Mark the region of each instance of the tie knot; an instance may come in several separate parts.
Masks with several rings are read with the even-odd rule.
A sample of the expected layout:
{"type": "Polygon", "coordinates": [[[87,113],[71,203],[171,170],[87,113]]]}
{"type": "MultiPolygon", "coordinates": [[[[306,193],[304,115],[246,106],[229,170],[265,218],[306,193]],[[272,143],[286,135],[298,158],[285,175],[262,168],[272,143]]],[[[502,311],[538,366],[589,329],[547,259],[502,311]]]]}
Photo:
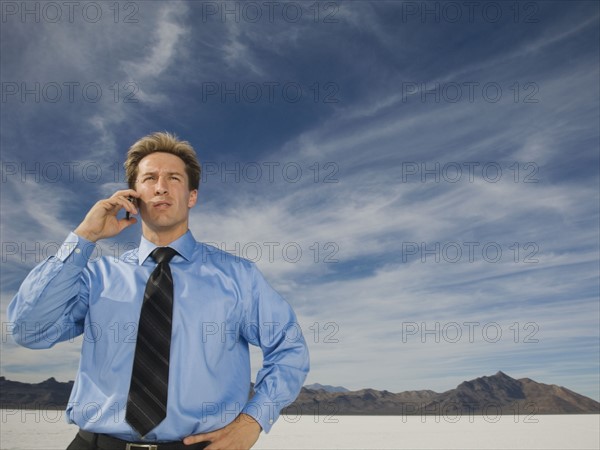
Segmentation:
{"type": "Polygon", "coordinates": [[[170,247],[156,247],[151,253],[152,258],[159,264],[164,262],[168,263],[178,252],[170,247]]]}

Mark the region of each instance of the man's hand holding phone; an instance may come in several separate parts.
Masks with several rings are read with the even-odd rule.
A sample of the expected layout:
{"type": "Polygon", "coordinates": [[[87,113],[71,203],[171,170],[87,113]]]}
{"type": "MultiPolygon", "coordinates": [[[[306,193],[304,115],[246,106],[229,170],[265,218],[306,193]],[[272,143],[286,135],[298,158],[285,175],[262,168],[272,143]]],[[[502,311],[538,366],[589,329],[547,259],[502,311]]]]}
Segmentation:
{"type": "Polygon", "coordinates": [[[74,231],[77,235],[91,241],[95,242],[101,239],[112,237],[118,234],[124,229],[136,223],[138,219],[130,217],[130,214],[138,214],[137,199],[141,196],[135,190],[131,189],[116,191],[110,198],[104,199],[97,202],[89,211],[82,222],[74,231]],[[118,220],[117,215],[121,209],[125,209],[126,213],[126,217],[118,220]]]}
{"type": "MultiPolygon", "coordinates": [[[[129,196],[127,197],[128,201],[129,201],[135,205],[137,205],[137,200],[136,198],[132,196],[129,196]]],[[[130,214],[131,214],[129,210],[127,210],[125,215],[125,219],[128,220],[130,220],[130,214]]]]}

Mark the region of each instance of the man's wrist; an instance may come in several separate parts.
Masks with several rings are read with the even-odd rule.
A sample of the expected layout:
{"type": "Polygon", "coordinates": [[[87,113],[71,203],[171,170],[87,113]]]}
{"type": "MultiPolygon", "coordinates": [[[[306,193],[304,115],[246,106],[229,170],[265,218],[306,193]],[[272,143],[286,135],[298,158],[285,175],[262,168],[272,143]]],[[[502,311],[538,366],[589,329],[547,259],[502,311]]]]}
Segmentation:
{"type": "Polygon", "coordinates": [[[265,433],[269,433],[272,426],[278,418],[281,406],[278,402],[272,402],[266,395],[256,392],[253,397],[242,409],[241,413],[252,417],[260,426],[265,433]]]}
{"type": "Polygon", "coordinates": [[[258,421],[252,416],[246,413],[241,412],[238,416],[240,420],[245,422],[251,425],[252,426],[256,426],[258,432],[262,432],[262,427],[258,421]]]}
{"type": "Polygon", "coordinates": [[[80,225],[73,231],[77,236],[82,238],[90,242],[96,243],[99,239],[99,237],[88,231],[80,225]]]}
{"type": "Polygon", "coordinates": [[[62,262],[78,266],[83,268],[88,262],[95,248],[96,243],[76,234],[75,232],[71,232],[63,243],[59,248],[55,256],[62,262]]]}

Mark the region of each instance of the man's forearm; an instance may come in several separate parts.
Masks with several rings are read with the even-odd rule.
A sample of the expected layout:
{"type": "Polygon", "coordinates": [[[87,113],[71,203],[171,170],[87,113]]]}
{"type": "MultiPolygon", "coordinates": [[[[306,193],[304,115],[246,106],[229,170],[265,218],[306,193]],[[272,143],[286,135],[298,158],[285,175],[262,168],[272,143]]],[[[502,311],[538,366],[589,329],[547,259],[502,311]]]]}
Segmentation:
{"type": "Polygon", "coordinates": [[[8,319],[15,341],[21,345],[32,348],[49,348],[57,342],[74,337],[82,333],[82,325],[76,323],[71,312],[74,303],[78,301],[82,288],[81,275],[90,252],[89,243],[83,242],[72,234],[59,249],[57,256],[50,257],[33,268],[23,282],[8,308],[8,319]],[[67,262],[63,261],[70,258],[67,262]]]}

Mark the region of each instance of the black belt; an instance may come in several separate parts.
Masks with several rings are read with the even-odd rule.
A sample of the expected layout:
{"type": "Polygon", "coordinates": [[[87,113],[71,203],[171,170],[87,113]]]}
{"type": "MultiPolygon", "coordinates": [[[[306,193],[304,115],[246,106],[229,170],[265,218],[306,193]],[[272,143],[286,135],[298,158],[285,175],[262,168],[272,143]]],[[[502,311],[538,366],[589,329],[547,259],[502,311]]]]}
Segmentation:
{"type": "Polygon", "coordinates": [[[185,445],[182,441],[164,442],[130,442],[112,437],[105,434],[92,433],[83,430],[79,430],[78,434],[83,439],[91,444],[95,442],[98,448],[102,450],[201,450],[208,446],[210,442],[206,441],[190,445],[185,445]]]}

